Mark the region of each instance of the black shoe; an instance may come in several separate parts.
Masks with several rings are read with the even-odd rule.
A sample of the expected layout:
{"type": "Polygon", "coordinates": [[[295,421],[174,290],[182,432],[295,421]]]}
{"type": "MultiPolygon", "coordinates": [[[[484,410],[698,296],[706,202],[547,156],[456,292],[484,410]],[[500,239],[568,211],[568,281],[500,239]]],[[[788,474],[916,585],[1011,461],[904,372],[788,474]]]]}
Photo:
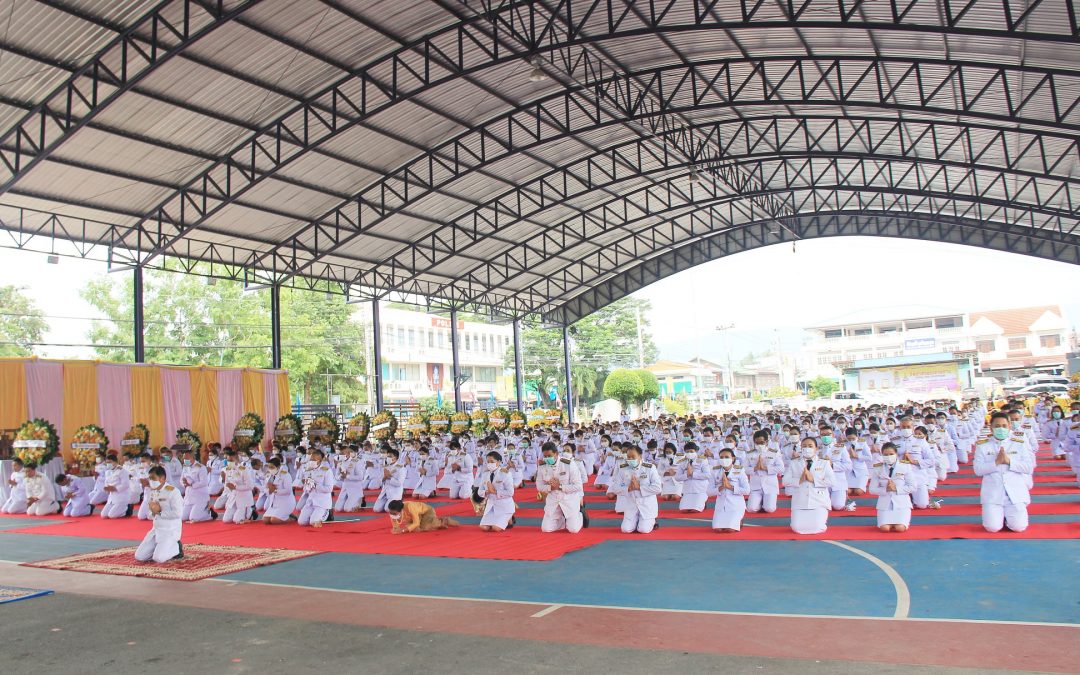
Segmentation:
{"type": "Polygon", "coordinates": [[[210,511],[210,515],[211,519],[212,520],[216,521],[217,520],[219,516],[217,512],[213,509],[211,507],[210,511]]]}
{"type": "Polygon", "coordinates": [[[125,517],[131,517],[133,514],[134,510],[134,506],[129,504],[126,510],[125,517]]]}
{"type": "Polygon", "coordinates": [[[360,508],[367,508],[368,504],[366,500],[366,497],[362,497],[360,508]]]}
{"type": "Polygon", "coordinates": [[[513,529],[513,528],[516,524],[516,516],[512,516],[510,522],[506,528],[504,529],[508,530],[513,529]]]}
{"type": "Polygon", "coordinates": [[[88,515],[89,516],[93,515],[95,511],[95,507],[94,505],[90,505],[90,511],[88,515]]]}
{"type": "Polygon", "coordinates": [[[586,529],[590,527],[590,519],[588,514],[586,510],[582,506],[581,512],[583,520],[582,527],[586,529]]]}
{"type": "Polygon", "coordinates": [[[329,511],[328,516],[325,521],[326,522],[334,522],[335,518],[333,509],[331,508],[329,511]]]}
{"type": "Polygon", "coordinates": [[[259,515],[256,507],[253,506],[251,510],[250,520],[254,521],[259,519],[259,515]]]}
{"type": "Polygon", "coordinates": [[[178,548],[179,550],[177,555],[173,556],[172,560],[179,560],[185,557],[183,552],[182,543],[178,542],[178,548]]]}
{"type": "Polygon", "coordinates": [[[654,524],[653,531],[660,529],[661,525],[659,521],[656,521],[654,524]]]}

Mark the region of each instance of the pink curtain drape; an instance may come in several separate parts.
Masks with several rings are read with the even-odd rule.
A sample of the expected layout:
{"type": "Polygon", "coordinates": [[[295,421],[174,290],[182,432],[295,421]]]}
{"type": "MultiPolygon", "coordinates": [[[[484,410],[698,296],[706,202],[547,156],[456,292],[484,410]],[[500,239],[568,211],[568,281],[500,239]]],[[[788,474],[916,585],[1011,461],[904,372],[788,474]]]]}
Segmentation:
{"type": "Polygon", "coordinates": [[[228,371],[218,371],[218,404],[220,437],[224,445],[230,442],[237,422],[244,413],[241,374],[241,370],[232,370],[228,371]]]}
{"type": "Polygon", "coordinates": [[[53,424],[60,434],[63,423],[63,362],[36,361],[26,361],[25,368],[29,416],[33,418],[44,418],[53,424]]]}
{"type": "Polygon", "coordinates": [[[168,368],[161,368],[161,374],[165,415],[165,430],[166,446],[175,443],[177,428],[190,428],[192,423],[192,411],[190,378],[187,370],[179,370],[168,368]]]}
{"type": "Polygon", "coordinates": [[[266,439],[272,440],[272,431],[277,420],[278,402],[278,391],[276,373],[263,373],[264,409],[264,421],[266,425],[267,432],[265,436],[266,439]]]}
{"type": "Polygon", "coordinates": [[[98,419],[110,442],[110,448],[120,449],[120,442],[133,423],[130,365],[98,364],[97,372],[98,419]]]}

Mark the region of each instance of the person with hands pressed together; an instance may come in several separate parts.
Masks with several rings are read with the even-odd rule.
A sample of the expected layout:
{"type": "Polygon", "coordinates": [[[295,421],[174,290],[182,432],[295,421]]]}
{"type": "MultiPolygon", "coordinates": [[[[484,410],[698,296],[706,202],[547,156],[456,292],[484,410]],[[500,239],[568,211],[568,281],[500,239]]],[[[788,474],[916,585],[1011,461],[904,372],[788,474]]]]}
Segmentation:
{"type": "Polygon", "coordinates": [[[613,484],[617,494],[626,496],[626,508],[620,530],[625,533],[649,533],[658,527],[656,521],[658,514],[658,496],[662,489],[662,481],[656,467],[651,463],[643,462],[640,448],[632,445],[627,452],[626,461],[617,468],[613,476],[613,484]]]}
{"type": "Polygon", "coordinates": [[[877,525],[879,530],[885,532],[904,532],[909,528],[912,508],[911,493],[915,491],[917,484],[915,473],[916,469],[907,461],[900,461],[895,444],[886,441],[880,448],[882,462],[873,465],[870,481],[870,492],[878,497],[877,508],[877,525]]]}
{"type": "Polygon", "coordinates": [[[1023,431],[1011,430],[1009,416],[1001,411],[991,415],[990,425],[992,437],[980,439],[975,445],[974,472],[983,479],[980,492],[983,526],[989,532],[999,532],[1004,526],[1014,532],[1023,532],[1028,526],[1027,505],[1031,502],[1028,487],[1028,481],[1034,469],[1034,459],[1023,431]]]}
{"type": "MultiPolygon", "coordinates": [[[[720,451],[718,463],[712,475],[716,491],[716,497],[712,522],[712,529],[717,532],[726,533],[739,531],[746,511],[745,495],[750,494],[750,482],[745,470],[735,462],[735,450],[725,448],[720,451]]],[[[775,477],[772,478],[775,486],[775,477]]]]}
{"type": "Polygon", "coordinates": [[[134,555],[137,561],[146,562],[152,559],[156,563],[164,563],[170,560],[184,557],[180,542],[182,527],[183,499],[178,488],[166,483],[167,474],[164,467],[156,465],[149,470],[149,488],[146,499],[150,502],[148,508],[153,525],[138,547],[134,555]]]}
{"type": "Polygon", "coordinates": [[[579,532],[585,524],[581,509],[583,495],[582,478],[572,458],[558,458],[558,446],[549,440],[542,445],[543,460],[536,473],[537,500],[545,502],[544,516],[541,526],[541,532],[553,532],[565,529],[571,533],[579,532]]]}
{"type": "Polygon", "coordinates": [[[798,534],[818,534],[826,531],[828,514],[831,503],[830,491],[833,485],[834,475],[830,462],[826,459],[818,457],[818,440],[813,437],[802,438],[799,456],[791,460],[784,474],[784,486],[792,489],[791,508],[791,529],[798,534]]]}

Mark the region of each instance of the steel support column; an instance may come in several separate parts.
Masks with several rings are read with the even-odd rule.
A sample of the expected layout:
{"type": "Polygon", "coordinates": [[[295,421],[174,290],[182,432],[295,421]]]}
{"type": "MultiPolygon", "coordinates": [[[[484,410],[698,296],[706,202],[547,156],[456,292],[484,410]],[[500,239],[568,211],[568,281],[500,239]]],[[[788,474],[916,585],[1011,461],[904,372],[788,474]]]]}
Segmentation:
{"type": "Polygon", "coordinates": [[[372,301],[372,325],[373,337],[372,341],[373,349],[373,353],[372,357],[373,361],[374,385],[373,385],[375,401],[374,402],[376,412],[383,410],[383,389],[381,349],[381,325],[379,307],[379,301],[376,299],[372,301]]]}
{"type": "Polygon", "coordinates": [[[282,345],[280,307],[280,285],[274,284],[270,286],[271,339],[271,368],[279,370],[282,366],[282,345]]]}
{"type": "Polygon", "coordinates": [[[569,326],[564,324],[562,328],[562,334],[564,353],[565,385],[565,395],[568,426],[574,424],[573,403],[572,376],[571,371],[571,350],[569,326]]]}
{"type": "Polygon", "coordinates": [[[133,328],[134,362],[139,363],[145,363],[144,313],[144,295],[143,268],[136,265],[133,269],[133,328]]]}
{"type": "Polygon", "coordinates": [[[451,334],[452,368],[452,372],[454,392],[454,404],[456,412],[461,412],[463,408],[461,398],[461,388],[459,354],[457,308],[451,308],[450,312],[451,334]]]}
{"type": "Polygon", "coordinates": [[[516,409],[523,412],[523,360],[521,348],[521,319],[515,319],[513,323],[514,374],[516,409]]]}

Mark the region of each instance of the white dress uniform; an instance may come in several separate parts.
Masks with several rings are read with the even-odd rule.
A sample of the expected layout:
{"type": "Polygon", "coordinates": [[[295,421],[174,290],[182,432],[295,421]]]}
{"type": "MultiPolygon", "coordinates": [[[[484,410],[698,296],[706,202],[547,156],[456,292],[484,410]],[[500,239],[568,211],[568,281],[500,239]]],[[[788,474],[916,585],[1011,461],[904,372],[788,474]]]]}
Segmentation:
{"type": "MultiPolygon", "coordinates": [[[[734,464],[729,470],[719,466],[712,472],[712,482],[715,487],[716,495],[712,525],[713,529],[726,529],[741,530],[741,524],[746,512],[745,496],[751,493],[750,481],[745,470],[738,464],[734,464]],[[725,476],[731,485],[731,489],[723,487],[723,480],[725,476]]],[[[775,486],[775,475],[772,479],[775,486]]]]}
{"type": "Polygon", "coordinates": [[[871,494],[878,496],[877,505],[877,525],[899,525],[910,526],[912,503],[910,495],[916,488],[915,468],[909,463],[904,461],[897,461],[892,467],[883,462],[874,464],[869,485],[871,494]],[[888,484],[891,479],[896,491],[888,491],[888,484]]]}
{"type": "Polygon", "coordinates": [[[687,457],[686,461],[680,462],[676,469],[676,480],[683,485],[683,493],[679,505],[679,510],[690,510],[700,512],[704,510],[706,505],[712,480],[710,463],[706,460],[698,458],[692,460],[687,457]]]}
{"type": "Polygon", "coordinates": [[[11,486],[9,495],[2,508],[0,508],[0,512],[12,514],[19,514],[26,513],[27,507],[27,499],[24,481],[25,477],[24,470],[19,470],[12,473],[9,480],[15,484],[11,486]]]}
{"type": "Polygon", "coordinates": [[[785,486],[792,488],[791,509],[791,529],[798,534],[816,534],[826,532],[828,512],[831,505],[830,492],[834,479],[834,472],[829,461],[823,458],[816,457],[812,459],[810,470],[813,482],[802,482],[802,475],[807,466],[807,460],[800,456],[792,460],[785,472],[783,481],[785,486]]]}
{"type": "Polygon", "coordinates": [[[306,498],[298,517],[298,524],[304,526],[311,524],[322,523],[327,518],[329,511],[332,507],[332,492],[335,484],[333,471],[325,461],[317,467],[305,472],[303,480],[303,494],[306,498]]]}
{"type": "Polygon", "coordinates": [[[209,490],[209,475],[206,467],[196,461],[191,464],[183,467],[181,475],[181,483],[184,487],[183,496],[183,507],[182,520],[194,522],[201,522],[212,519],[209,508],[210,495],[209,490]]]}
{"type": "Polygon", "coordinates": [[[855,489],[866,490],[870,474],[870,469],[873,462],[872,454],[869,446],[863,439],[858,439],[853,443],[845,441],[844,446],[851,460],[851,468],[848,473],[847,484],[849,489],[855,489]]]}
{"type": "Polygon", "coordinates": [[[480,524],[482,526],[492,526],[505,530],[509,524],[516,510],[516,505],[514,501],[514,478],[512,473],[506,466],[493,471],[484,468],[478,476],[479,485],[478,490],[479,496],[485,500],[484,511],[480,524]],[[490,493],[486,487],[489,481],[495,489],[495,493],[490,493]]]}
{"type": "Polygon", "coordinates": [[[95,480],[93,489],[90,494],[90,504],[95,505],[100,505],[106,502],[108,495],[103,490],[105,483],[104,475],[105,477],[106,464],[102,461],[98,461],[95,466],[95,480]]]}
{"type": "Polygon", "coordinates": [[[83,517],[91,515],[90,491],[87,486],[79,476],[67,475],[67,485],[63,486],[62,495],[67,501],[64,506],[63,515],[67,517],[83,517]]]}
{"type": "Polygon", "coordinates": [[[630,467],[628,463],[620,464],[613,477],[613,483],[617,494],[627,496],[626,508],[621,526],[622,533],[649,533],[654,529],[659,510],[657,496],[662,490],[662,482],[654,464],[642,461],[637,468],[630,467]],[[630,491],[631,478],[637,476],[639,488],[630,491]]]}
{"type": "Polygon", "coordinates": [[[225,483],[234,485],[233,489],[225,489],[228,494],[225,513],[223,517],[223,522],[243,523],[249,519],[254,502],[253,491],[255,484],[253,472],[248,465],[238,461],[229,463],[225,470],[225,483]]]}
{"type": "Polygon", "coordinates": [[[223,469],[223,459],[219,457],[214,457],[209,460],[207,467],[209,472],[208,483],[208,489],[209,495],[216,497],[222,493],[224,486],[221,476],[223,469]]]}
{"type": "Polygon", "coordinates": [[[916,489],[911,495],[914,508],[924,509],[929,507],[929,481],[927,475],[928,470],[933,471],[936,479],[936,472],[930,459],[931,449],[926,441],[911,437],[901,437],[894,441],[897,448],[897,453],[901,460],[908,460],[915,468],[916,489]]]}
{"type": "Polygon", "coordinates": [[[1065,455],[1065,447],[1070,428],[1069,422],[1063,419],[1052,419],[1045,423],[1042,430],[1044,438],[1050,442],[1052,455],[1056,457],[1065,455]]]}
{"type": "Polygon", "coordinates": [[[830,460],[834,473],[834,479],[833,484],[830,488],[830,496],[831,508],[835,510],[843,509],[847,502],[848,476],[853,470],[853,465],[851,457],[845,446],[833,443],[824,447],[819,451],[825,459],[830,460]]]}
{"type": "Polygon", "coordinates": [[[266,480],[266,486],[267,494],[263,518],[273,518],[286,521],[292,514],[296,505],[296,499],[292,486],[292,478],[287,470],[281,469],[277,471],[269,473],[266,480]],[[271,484],[274,488],[271,493],[271,484]]]}
{"type": "Polygon", "coordinates": [[[37,499],[34,503],[29,505],[25,511],[27,515],[43,516],[56,514],[60,509],[55,496],[54,485],[43,472],[35,472],[34,476],[25,478],[23,482],[28,503],[30,499],[37,499]]]}
{"type": "Polygon", "coordinates": [[[152,560],[157,563],[164,563],[177,556],[180,551],[179,545],[182,529],[183,500],[179,490],[171,484],[165,484],[162,489],[147,491],[147,499],[157,503],[161,509],[158,514],[151,514],[153,525],[138,547],[135,553],[136,560],[143,562],[152,560]]]}
{"type": "Polygon", "coordinates": [[[334,507],[336,511],[354,511],[360,508],[364,498],[364,479],[366,471],[365,463],[358,456],[351,456],[342,460],[336,467],[341,486],[334,507]]]}
{"type": "Polygon", "coordinates": [[[380,488],[380,492],[373,508],[373,512],[385,512],[387,506],[389,502],[402,499],[404,491],[404,484],[406,471],[402,465],[395,463],[385,465],[385,471],[390,472],[388,477],[384,472],[384,478],[380,488]]]}
{"type": "Polygon", "coordinates": [[[990,532],[999,532],[1005,524],[1013,532],[1023,532],[1028,526],[1027,506],[1030,502],[1028,480],[1034,468],[1034,458],[1028,447],[1023,433],[1011,432],[1009,438],[1001,442],[993,437],[979,440],[976,445],[974,464],[975,474],[982,477],[980,499],[984,529],[990,532]],[[1010,461],[1010,464],[996,464],[996,457],[1003,447],[1010,461]]]}
{"type": "Polygon", "coordinates": [[[436,487],[436,483],[439,466],[438,460],[430,456],[418,459],[418,471],[420,475],[420,480],[413,492],[413,496],[426,498],[434,494],[436,487]]]}
{"type": "Polygon", "coordinates": [[[582,478],[574,462],[568,458],[559,458],[554,465],[543,464],[538,467],[536,478],[536,484],[539,495],[544,497],[545,504],[541,532],[553,532],[565,529],[573,534],[580,531],[583,525],[583,517],[581,511],[583,495],[582,478]],[[554,479],[558,480],[559,485],[558,489],[551,489],[549,482],[554,479]]]}
{"type": "Polygon", "coordinates": [[[612,476],[616,467],[616,462],[611,450],[610,446],[605,445],[602,449],[603,455],[599,462],[600,465],[597,471],[593,485],[597,488],[606,488],[611,484],[612,476]]]}
{"type": "Polygon", "coordinates": [[[776,512],[779,489],[778,477],[784,473],[784,464],[780,450],[772,448],[767,448],[761,453],[755,448],[747,453],[744,468],[749,480],[749,495],[747,507],[751,512],[763,511],[769,513],[776,512]],[[763,468],[758,468],[759,461],[763,468]]]}
{"type": "Polygon", "coordinates": [[[120,518],[125,516],[128,508],[128,493],[130,486],[130,476],[124,467],[117,464],[105,471],[105,487],[115,487],[115,492],[107,492],[107,499],[101,513],[101,518],[120,518]]]}
{"type": "Polygon", "coordinates": [[[446,473],[450,476],[449,485],[451,499],[466,499],[471,498],[471,489],[474,476],[473,471],[474,465],[472,457],[467,453],[459,451],[455,453],[448,453],[446,464],[446,473]]]}

